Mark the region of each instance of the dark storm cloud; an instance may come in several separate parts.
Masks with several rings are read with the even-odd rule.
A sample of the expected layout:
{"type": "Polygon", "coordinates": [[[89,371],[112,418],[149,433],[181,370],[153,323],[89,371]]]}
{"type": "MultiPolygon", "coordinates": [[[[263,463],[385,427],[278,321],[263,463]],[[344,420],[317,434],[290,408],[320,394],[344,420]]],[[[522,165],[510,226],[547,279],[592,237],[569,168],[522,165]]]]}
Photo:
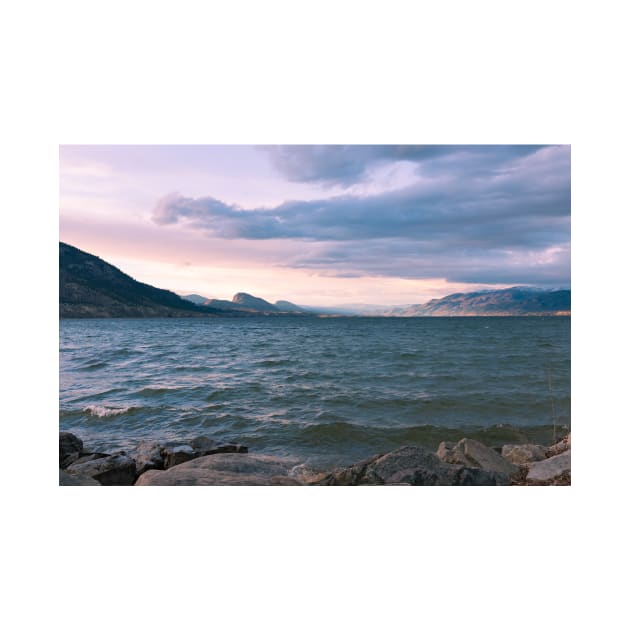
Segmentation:
{"type": "Polygon", "coordinates": [[[155,222],[162,224],[182,222],[203,229],[218,237],[256,239],[296,238],[319,241],[344,241],[402,237],[422,241],[434,241],[450,247],[461,246],[491,247],[498,246],[548,246],[567,236],[570,205],[568,169],[554,164],[543,167],[534,164],[524,172],[518,169],[506,170],[483,177],[463,177],[457,173],[446,180],[442,177],[426,180],[403,189],[369,196],[343,195],[309,201],[289,201],[272,208],[244,210],[211,197],[189,198],[175,194],[162,199],[156,206],[153,216],[155,222]]]}
{"type": "Polygon", "coordinates": [[[328,185],[348,186],[362,180],[371,167],[387,163],[404,162],[417,163],[419,172],[423,171],[434,173],[447,169],[453,170],[455,168],[461,172],[486,172],[490,169],[500,167],[511,160],[528,155],[539,149],[541,145],[321,145],[289,145],[264,147],[271,157],[273,163],[280,172],[291,181],[304,182],[315,182],[328,185]]]}
{"type": "Polygon", "coordinates": [[[305,179],[311,177],[329,181],[333,176],[350,182],[364,174],[369,165],[382,160],[412,160],[418,163],[419,179],[403,189],[365,196],[345,194],[309,201],[289,201],[272,208],[244,210],[211,197],[189,198],[175,194],[160,200],[152,217],[157,224],[183,223],[216,237],[230,239],[299,239],[305,241],[303,256],[286,264],[344,274],[369,274],[416,278],[442,277],[461,282],[567,284],[570,277],[570,147],[416,147],[358,146],[333,151],[334,147],[283,147],[276,150],[288,170],[305,179]]]}
{"type": "Polygon", "coordinates": [[[294,258],[291,263],[292,267],[316,270],[331,270],[328,275],[367,275],[395,277],[409,279],[444,278],[452,282],[484,284],[527,284],[539,286],[570,286],[570,246],[567,241],[550,247],[510,248],[447,247],[441,242],[432,241],[420,242],[399,238],[370,241],[369,245],[361,241],[338,243],[319,243],[314,249],[294,258]]]}

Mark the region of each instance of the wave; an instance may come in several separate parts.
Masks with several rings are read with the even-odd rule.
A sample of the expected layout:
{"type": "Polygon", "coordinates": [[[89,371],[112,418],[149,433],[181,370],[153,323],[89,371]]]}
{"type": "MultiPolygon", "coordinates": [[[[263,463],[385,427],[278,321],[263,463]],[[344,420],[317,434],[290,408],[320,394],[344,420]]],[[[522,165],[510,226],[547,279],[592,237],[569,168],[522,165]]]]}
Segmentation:
{"type": "MultiPolygon", "coordinates": [[[[486,427],[467,425],[459,427],[447,427],[428,424],[424,425],[389,427],[373,427],[342,421],[307,425],[299,428],[299,444],[313,446],[338,446],[345,442],[348,446],[373,445],[386,450],[407,444],[421,445],[434,449],[443,441],[457,441],[463,438],[475,439],[489,446],[499,446],[510,443],[524,443],[532,441],[541,444],[551,444],[553,435],[553,426],[548,424],[533,426],[518,426],[506,424],[498,424],[486,427]]],[[[569,430],[568,426],[556,427],[563,434],[569,430]]]]}
{"type": "Polygon", "coordinates": [[[182,388],[176,387],[145,387],[137,392],[138,395],[143,396],[155,396],[164,394],[173,393],[181,389],[182,388]]]}
{"type": "Polygon", "coordinates": [[[97,417],[104,417],[120,415],[126,413],[135,408],[132,406],[116,407],[112,407],[96,405],[89,405],[83,408],[83,412],[89,415],[97,417]]]}
{"type": "Polygon", "coordinates": [[[123,348],[113,348],[115,349],[110,349],[109,353],[111,357],[121,358],[133,356],[139,356],[145,353],[141,350],[137,349],[123,348]]]}
{"type": "Polygon", "coordinates": [[[101,361],[99,362],[91,363],[84,366],[83,369],[86,370],[94,370],[103,368],[107,366],[109,364],[106,362],[101,361]]]}
{"type": "Polygon", "coordinates": [[[398,354],[398,359],[403,360],[417,359],[423,356],[421,353],[417,352],[402,352],[398,354]]]}
{"type": "Polygon", "coordinates": [[[125,391],[123,388],[112,388],[96,393],[91,393],[81,396],[67,400],[67,402],[73,403],[77,403],[89,400],[92,400],[105,397],[109,397],[111,394],[118,393],[125,391]]]}
{"type": "Polygon", "coordinates": [[[205,401],[208,402],[220,401],[230,397],[231,390],[226,388],[227,389],[221,389],[215,390],[210,393],[205,397],[205,401]]]}
{"type": "Polygon", "coordinates": [[[264,359],[258,361],[254,363],[254,367],[274,367],[278,366],[287,365],[291,363],[291,361],[287,359],[264,359]]]}

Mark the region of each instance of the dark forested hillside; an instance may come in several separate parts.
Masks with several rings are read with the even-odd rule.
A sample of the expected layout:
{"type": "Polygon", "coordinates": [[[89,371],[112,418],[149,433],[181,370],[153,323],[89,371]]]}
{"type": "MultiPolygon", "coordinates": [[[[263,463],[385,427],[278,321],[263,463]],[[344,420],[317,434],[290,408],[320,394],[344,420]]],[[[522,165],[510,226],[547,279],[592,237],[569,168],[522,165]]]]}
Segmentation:
{"type": "Polygon", "coordinates": [[[60,242],[59,247],[59,313],[61,318],[72,317],[188,317],[211,316],[217,313],[215,309],[199,306],[181,298],[171,291],[160,289],[137,281],[110,264],[97,257],[60,242]]]}

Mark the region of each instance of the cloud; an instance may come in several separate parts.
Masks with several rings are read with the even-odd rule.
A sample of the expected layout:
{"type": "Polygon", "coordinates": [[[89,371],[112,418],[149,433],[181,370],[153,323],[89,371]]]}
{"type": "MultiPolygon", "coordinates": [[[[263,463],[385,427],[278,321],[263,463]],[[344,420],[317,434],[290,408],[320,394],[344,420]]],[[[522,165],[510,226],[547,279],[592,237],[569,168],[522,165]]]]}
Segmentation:
{"type": "Polygon", "coordinates": [[[286,145],[263,147],[269,154],[275,167],[291,181],[298,182],[315,182],[328,186],[333,185],[347,187],[366,178],[370,170],[384,163],[408,162],[417,163],[419,173],[426,171],[434,174],[442,170],[475,171],[479,172],[504,165],[512,160],[531,154],[540,149],[542,145],[322,145],[286,145]]]}
{"type": "Polygon", "coordinates": [[[246,239],[252,241],[275,239],[304,242],[301,255],[285,260],[287,266],[317,269],[338,274],[369,274],[417,278],[444,278],[460,282],[566,284],[570,281],[570,148],[565,146],[537,147],[524,146],[486,147],[413,147],[363,146],[353,147],[281,147],[276,152],[276,159],[284,160],[285,168],[298,176],[350,182],[366,173],[371,163],[403,157],[418,163],[419,178],[403,188],[372,194],[340,194],[307,201],[287,201],[278,205],[247,210],[211,197],[190,198],[173,192],[159,201],[153,212],[153,221],[160,225],[180,224],[218,239],[246,239]]]}
{"type": "Polygon", "coordinates": [[[507,247],[548,246],[569,235],[570,193],[568,163],[547,160],[530,161],[525,169],[516,168],[492,173],[485,177],[464,177],[457,172],[447,177],[430,178],[406,188],[368,196],[342,195],[307,201],[288,201],[274,207],[246,210],[211,197],[192,198],[173,193],[160,200],[153,211],[153,220],[160,225],[182,223],[207,231],[214,236],[225,238],[265,239],[288,238],[321,241],[346,241],[389,238],[404,238],[456,247],[507,247]]]}
{"type": "Polygon", "coordinates": [[[328,274],[340,277],[369,275],[395,277],[412,280],[419,279],[442,278],[450,282],[486,284],[529,284],[554,287],[570,285],[570,243],[520,250],[509,249],[449,248],[437,243],[419,243],[401,239],[384,239],[379,241],[371,241],[368,246],[361,242],[352,242],[316,245],[290,260],[293,267],[316,270],[328,270],[328,274]]]}

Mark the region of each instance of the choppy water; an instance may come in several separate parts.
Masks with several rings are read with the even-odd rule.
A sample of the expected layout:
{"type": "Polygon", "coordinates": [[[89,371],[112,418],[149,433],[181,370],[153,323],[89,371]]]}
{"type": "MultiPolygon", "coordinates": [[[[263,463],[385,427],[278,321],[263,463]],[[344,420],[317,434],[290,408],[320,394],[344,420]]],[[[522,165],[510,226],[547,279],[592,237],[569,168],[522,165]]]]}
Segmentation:
{"type": "Polygon", "coordinates": [[[241,319],[159,319],[63,320],[60,324],[60,429],[75,432],[91,447],[106,451],[128,448],[141,439],[181,439],[202,434],[247,445],[252,452],[295,457],[315,467],[345,464],[407,444],[424,444],[434,449],[441,440],[475,437],[490,445],[530,439],[549,444],[552,436],[552,400],[557,425],[570,425],[570,317],[488,318],[257,318],[241,319]],[[548,370],[551,376],[552,396],[549,391],[548,370]]]}

